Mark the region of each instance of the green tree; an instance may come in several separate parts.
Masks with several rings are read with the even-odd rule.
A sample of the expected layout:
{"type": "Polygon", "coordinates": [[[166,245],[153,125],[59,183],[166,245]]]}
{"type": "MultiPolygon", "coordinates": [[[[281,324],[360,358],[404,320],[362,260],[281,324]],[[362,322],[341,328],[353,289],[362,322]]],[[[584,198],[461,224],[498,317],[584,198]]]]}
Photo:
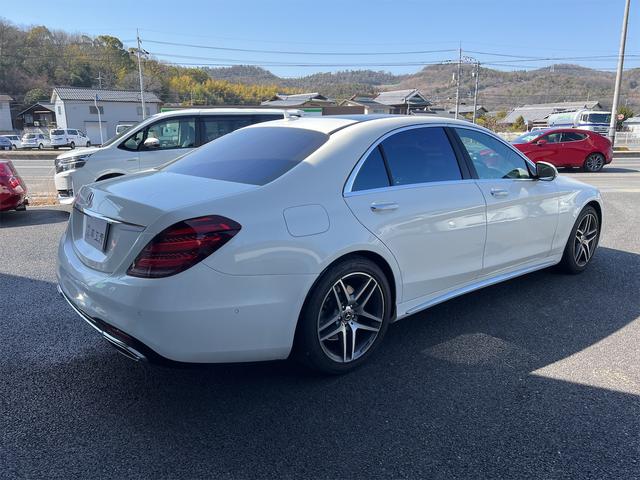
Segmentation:
{"type": "Polygon", "coordinates": [[[515,131],[522,131],[526,130],[526,126],[525,121],[522,115],[521,115],[517,117],[512,126],[512,130],[515,131]]]}
{"type": "Polygon", "coordinates": [[[42,88],[35,88],[26,92],[24,98],[23,103],[26,107],[34,104],[40,101],[48,101],[50,98],[50,93],[42,88]]]}

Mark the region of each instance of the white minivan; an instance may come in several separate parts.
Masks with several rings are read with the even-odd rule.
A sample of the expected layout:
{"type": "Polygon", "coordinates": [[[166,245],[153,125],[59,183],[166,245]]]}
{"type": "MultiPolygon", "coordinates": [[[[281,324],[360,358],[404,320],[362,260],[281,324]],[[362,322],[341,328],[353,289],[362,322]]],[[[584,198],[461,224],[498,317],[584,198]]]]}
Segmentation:
{"type": "Polygon", "coordinates": [[[90,140],[83,131],[75,129],[59,129],[50,130],[50,135],[51,145],[54,149],[58,149],[60,147],[69,147],[73,149],[77,146],[89,147],[91,144],[90,140]]]}
{"type": "Polygon", "coordinates": [[[75,193],[84,185],[102,180],[157,167],[221,136],[243,127],[257,123],[285,118],[291,116],[299,117],[304,113],[299,110],[223,108],[219,109],[187,109],[160,113],[152,116],[124,131],[107,141],[100,147],[94,147],[76,152],[67,152],[58,156],[55,161],[55,184],[58,195],[58,201],[62,204],[69,204],[73,202],[75,193]]]}

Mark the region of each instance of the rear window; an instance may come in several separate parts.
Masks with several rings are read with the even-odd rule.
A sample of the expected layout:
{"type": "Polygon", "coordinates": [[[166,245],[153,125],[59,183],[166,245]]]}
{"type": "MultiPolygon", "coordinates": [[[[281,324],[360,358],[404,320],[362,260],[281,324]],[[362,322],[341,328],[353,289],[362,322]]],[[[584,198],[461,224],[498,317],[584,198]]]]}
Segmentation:
{"type": "Polygon", "coordinates": [[[298,128],[271,127],[240,130],[227,134],[180,158],[163,169],[170,172],[219,180],[256,185],[264,185],[276,179],[297,165],[327,141],[329,136],[321,132],[298,128]]]}
{"type": "Polygon", "coordinates": [[[53,130],[52,132],[51,130],[51,135],[64,135],[64,130],[53,130]]]}

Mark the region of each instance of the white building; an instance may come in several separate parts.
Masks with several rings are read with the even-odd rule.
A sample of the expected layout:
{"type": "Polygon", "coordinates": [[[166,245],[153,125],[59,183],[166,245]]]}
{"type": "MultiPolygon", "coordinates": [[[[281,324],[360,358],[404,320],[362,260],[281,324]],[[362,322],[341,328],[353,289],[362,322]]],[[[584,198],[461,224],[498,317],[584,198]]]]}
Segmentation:
{"type": "MultiPolygon", "coordinates": [[[[142,110],[139,91],[109,90],[73,87],[55,87],[52,94],[51,101],[55,108],[56,121],[58,128],[66,128],[79,129],[85,132],[93,144],[101,144],[100,125],[102,129],[102,137],[104,141],[114,136],[117,124],[135,124],[143,119],[142,110]],[[97,96],[97,109],[96,106],[96,94],[97,96]]],[[[146,116],[158,113],[161,100],[153,93],[145,92],[146,116]]]]}
{"type": "Polygon", "coordinates": [[[625,127],[626,127],[627,131],[633,132],[639,134],[640,134],[640,117],[630,117],[621,124],[625,127]]]}
{"type": "Polygon", "coordinates": [[[14,99],[8,95],[0,94],[0,132],[12,132],[13,128],[10,110],[10,103],[14,99]]]}

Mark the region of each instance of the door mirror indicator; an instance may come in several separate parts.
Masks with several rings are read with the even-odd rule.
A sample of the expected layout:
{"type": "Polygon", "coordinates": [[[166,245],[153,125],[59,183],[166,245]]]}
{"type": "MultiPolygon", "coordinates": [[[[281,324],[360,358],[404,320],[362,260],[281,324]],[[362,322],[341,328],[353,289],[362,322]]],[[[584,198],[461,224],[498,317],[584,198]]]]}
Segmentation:
{"type": "Polygon", "coordinates": [[[536,162],[536,179],[543,181],[551,181],[555,179],[558,174],[557,170],[555,166],[549,163],[545,162],[536,162]]]}

